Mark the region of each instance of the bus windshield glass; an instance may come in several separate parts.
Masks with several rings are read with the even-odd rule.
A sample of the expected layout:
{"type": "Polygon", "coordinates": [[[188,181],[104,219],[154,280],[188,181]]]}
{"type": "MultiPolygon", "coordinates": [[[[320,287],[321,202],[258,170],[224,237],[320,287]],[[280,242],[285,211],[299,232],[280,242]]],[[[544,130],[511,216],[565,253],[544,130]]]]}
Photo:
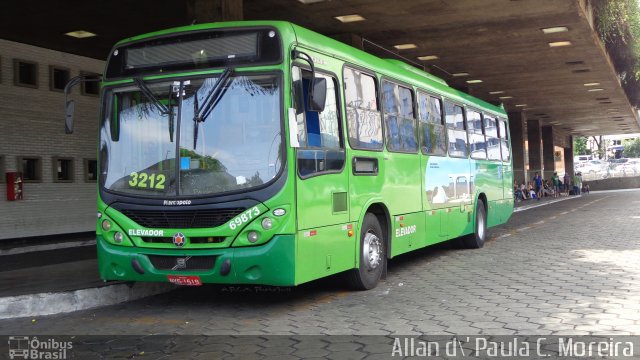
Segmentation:
{"type": "Polygon", "coordinates": [[[216,76],[150,83],[111,89],[105,92],[105,115],[101,130],[101,182],[107,190],[147,197],[208,196],[256,187],[271,181],[279,172],[282,165],[280,105],[281,101],[280,77],[272,74],[258,75],[238,75],[216,76]]]}

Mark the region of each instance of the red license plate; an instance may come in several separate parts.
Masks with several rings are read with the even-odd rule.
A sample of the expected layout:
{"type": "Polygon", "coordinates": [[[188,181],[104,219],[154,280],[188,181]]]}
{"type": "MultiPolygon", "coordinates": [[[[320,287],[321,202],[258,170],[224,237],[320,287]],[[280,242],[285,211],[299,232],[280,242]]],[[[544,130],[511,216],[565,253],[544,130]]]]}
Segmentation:
{"type": "Polygon", "coordinates": [[[200,286],[203,284],[200,280],[199,276],[194,276],[172,275],[168,275],[167,277],[169,282],[170,282],[177,285],[190,286],[200,286]]]}

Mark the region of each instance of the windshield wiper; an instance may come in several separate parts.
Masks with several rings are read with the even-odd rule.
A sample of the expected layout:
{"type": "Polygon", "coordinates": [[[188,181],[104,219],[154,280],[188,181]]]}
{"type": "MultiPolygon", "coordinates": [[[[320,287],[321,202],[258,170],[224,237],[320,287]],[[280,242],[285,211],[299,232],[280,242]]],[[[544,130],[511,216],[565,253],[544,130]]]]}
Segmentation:
{"type": "Polygon", "coordinates": [[[170,141],[173,142],[174,124],[173,113],[170,106],[171,98],[171,90],[169,97],[169,107],[168,107],[155,97],[153,93],[146,84],[142,78],[134,78],[133,80],[136,85],[151,104],[158,110],[161,115],[169,115],[169,131],[170,141]]]}
{"type": "Polygon", "coordinates": [[[233,68],[226,68],[215,85],[211,89],[205,98],[201,108],[198,104],[197,91],[194,96],[194,134],[193,138],[194,144],[193,149],[196,150],[199,123],[204,122],[211,113],[226,91],[226,85],[233,72],[233,68]]]}
{"type": "Polygon", "coordinates": [[[161,115],[167,115],[171,112],[168,107],[159,101],[141,78],[134,78],[133,80],[136,85],[141,91],[146,98],[154,105],[161,115]]]}

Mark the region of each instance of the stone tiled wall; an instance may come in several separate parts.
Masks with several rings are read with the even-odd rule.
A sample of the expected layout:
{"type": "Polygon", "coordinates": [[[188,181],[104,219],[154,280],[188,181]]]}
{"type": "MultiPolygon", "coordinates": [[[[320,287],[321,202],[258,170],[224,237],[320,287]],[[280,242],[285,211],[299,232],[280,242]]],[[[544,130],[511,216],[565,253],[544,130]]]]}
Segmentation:
{"type": "Polygon", "coordinates": [[[73,89],[71,96],[76,102],[75,132],[71,135],[64,134],[64,96],[62,92],[50,90],[49,66],[52,65],[70,69],[70,78],[84,72],[101,73],[104,65],[103,61],[50,50],[0,39],[0,172],[0,239],[90,231],[94,229],[95,221],[96,183],[85,181],[84,159],[96,159],[99,98],[94,95],[81,95],[79,86],[73,89]],[[7,201],[5,173],[9,171],[19,171],[18,156],[40,157],[42,166],[42,182],[24,183],[24,201],[7,201]],[[38,88],[33,88],[14,85],[14,59],[36,62],[38,67],[38,88]],[[68,157],[74,160],[74,181],[69,183],[54,182],[52,157],[68,157]]]}

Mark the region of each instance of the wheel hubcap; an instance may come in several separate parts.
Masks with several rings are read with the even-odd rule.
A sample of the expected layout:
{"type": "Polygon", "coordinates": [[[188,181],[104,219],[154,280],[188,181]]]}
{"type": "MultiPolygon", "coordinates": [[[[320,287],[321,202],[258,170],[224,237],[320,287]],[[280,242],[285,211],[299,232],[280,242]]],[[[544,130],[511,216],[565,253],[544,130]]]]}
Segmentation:
{"type": "Polygon", "coordinates": [[[480,239],[484,239],[485,235],[485,221],[484,216],[480,215],[477,220],[478,226],[477,232],[480,239]]]}
{"type": "Polygon", "coordinates": [[[382,244],[380,239],[374,234],[368,231],[365,235],[363,243],[363,260],[369,271],[374,270],[379,266],[381,262],[382,244]]]}

